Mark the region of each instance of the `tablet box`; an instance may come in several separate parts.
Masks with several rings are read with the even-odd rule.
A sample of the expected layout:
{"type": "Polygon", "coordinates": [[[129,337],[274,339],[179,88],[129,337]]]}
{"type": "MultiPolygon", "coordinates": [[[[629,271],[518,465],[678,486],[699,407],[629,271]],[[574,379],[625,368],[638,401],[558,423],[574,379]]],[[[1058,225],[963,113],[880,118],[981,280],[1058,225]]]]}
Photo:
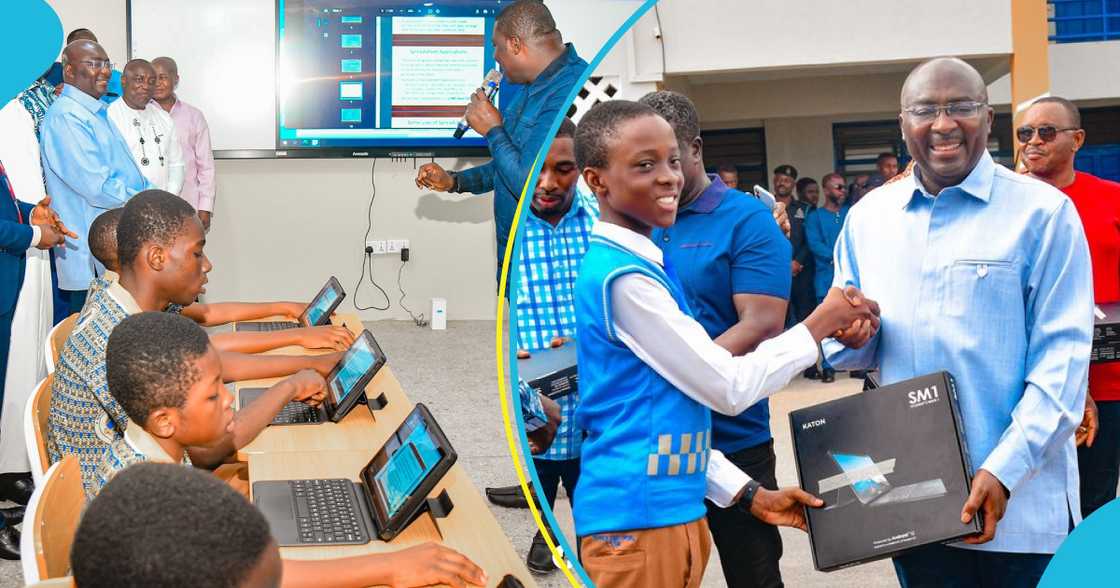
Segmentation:
{"type": "Polygon", "coordinates": [[[1094,331],[1090,361],[1098,363],[1120,361],[1120,303],[1100,304],[1096,309],[1094,331]]]}
{"type": "Polygon", "coordinates": [[[574,339],[558,347],[531,352],[530,358],[518,359],[518,376],[533,389],[553,399],[561,397],[578,390],[577,359],[576,345],[574,339]]]}
{"type": "Polygon", "coordinates": [[[972,469],[968,458],[952,376],[946,372],[938,372],[791,412],[790,417],[796,464],[802,489],[824,499],[825,507],[808,510],[808,524],[815,569],[829,571],[892,556],[923,545],[950,542],[980,531],[979,515],[969,524],[960,523],[960,513],[969,495],[972,469]]]}

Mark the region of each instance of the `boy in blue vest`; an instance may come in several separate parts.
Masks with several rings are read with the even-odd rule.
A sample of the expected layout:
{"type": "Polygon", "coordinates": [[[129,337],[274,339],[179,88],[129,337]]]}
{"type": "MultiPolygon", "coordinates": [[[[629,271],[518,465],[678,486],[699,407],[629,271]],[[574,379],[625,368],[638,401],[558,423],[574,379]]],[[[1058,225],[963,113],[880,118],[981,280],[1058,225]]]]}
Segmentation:
{"type": "Polygon", "coordinates": [[[653,228],[673,225],[683,184],[679,146],[671,126],[647,105],[618,100],[599,104],[584,117],[576,132],[576,158],[584,179],[598,199],[602,219],[592,230],[591,244],[581,266],[575,293],[581,397],[576,424],[587,432],[573,510],[583,566],[598,588],[640,586],[699,587],[712,545],[705,517],[705,496],[724,509],[738,502],[766,523],[805,528],[803,505],[820,506],[823,502],[795,487],[768,492],[710,447],[710,410],[735,415],[785,386],[791,378],[817,360],[817,341],[843,330],[843,339],[857,345],[877,328],[873,301],[864,301],[858,291],[832,290],[818,309],[802,323],[739,358],[715,344],[692,315],[684,292],[650,236],[653,228]]]}

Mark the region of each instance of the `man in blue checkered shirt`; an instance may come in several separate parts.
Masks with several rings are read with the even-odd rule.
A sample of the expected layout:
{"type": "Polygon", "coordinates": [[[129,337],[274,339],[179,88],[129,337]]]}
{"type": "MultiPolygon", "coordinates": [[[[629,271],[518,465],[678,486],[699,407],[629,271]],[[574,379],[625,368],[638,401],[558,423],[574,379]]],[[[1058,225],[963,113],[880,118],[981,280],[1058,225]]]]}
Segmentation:
{"type": "MultiPolygon", "coordinates": [[[[520,350],[531,353],[548,348],[575,334],[576,327],[573,291],[581,261],[588,247],[591,228],[598,218],[598,207],[594,197],[575,189],[579,174],[574,155],[574,122],[564,119],[545,160],[530,204],[532,214],[522,216],[525,227],[521,241],[516,295],[516,327],[520,350]]],[[[584,434],[575,428],[574,416],[579,400],[578,391],[557,399],[561,412],[561,421],[552,444],[546,452],[532,457],[542,489],[550,507],[554,504],[559,484],[563,483],[569,498],[573,495],[578,477],[580,448],[584,434]]],[[[528,568],[537,573],[547,573],[555,570],[551,555],[540,533],[534,539],[527,560],[528,568]]]]}

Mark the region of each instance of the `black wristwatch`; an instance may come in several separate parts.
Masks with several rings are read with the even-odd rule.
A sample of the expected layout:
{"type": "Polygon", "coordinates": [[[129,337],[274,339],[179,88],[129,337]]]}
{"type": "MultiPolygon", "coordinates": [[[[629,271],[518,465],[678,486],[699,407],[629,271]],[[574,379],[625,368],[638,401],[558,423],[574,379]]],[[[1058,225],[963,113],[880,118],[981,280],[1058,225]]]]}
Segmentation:
{"type": "Polygon", "coordinates": [[[749,511],[754,497],[758,490],[762,487],[760,483],[752,479],[747,482],[742,493],[739,503],[743,509],[749,511]]]}
{"type": "Polygon", "coordinates": [[[449,171],[448,174],[452,180],[452,185],[448,192],[451,193],[460,193],[459,176],[458,172],[454,171],[449,171]]]}

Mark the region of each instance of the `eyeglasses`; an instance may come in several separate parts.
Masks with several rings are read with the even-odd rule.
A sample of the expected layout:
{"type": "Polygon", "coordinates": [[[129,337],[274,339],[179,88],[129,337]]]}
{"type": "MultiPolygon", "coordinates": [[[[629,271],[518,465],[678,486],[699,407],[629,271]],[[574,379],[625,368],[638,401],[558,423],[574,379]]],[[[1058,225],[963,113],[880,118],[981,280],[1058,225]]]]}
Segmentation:
{"type": "Polygon", "coordinates": [[[112,70],[116,64],[108,60],[83,60],[79,62],[90,67],[94,69],[108,69],[112,70]]]}
{"type": "Polygon", "coordinates": [[[836,190],[843,190],[847,188],[844,184],[835,184],[837,185],[827,186],[830,188],[836,190]]]}
{"type": "Polygon", "coordinates": [[[1040,139],[1044,142],[1050,142],[1056,139],[1058,132],[1064,132],[1081,130],[1075,127],[1061,128],[1048,125],[1036,128],[1029,126],[1025,126],[1019,127],[1016,131],[1016,136],[1019,142],[1024,144],[1028,143],[1034,138],[1036,131],[1040,139]]]}
{"type": "Polygon", "coordinates": [[[942,111],[952,120],[966,120],[976,117],[987,104],[983,102],[968,101],[966,102],[955,102],[945,105],[921,105],[902,109],[916,122],[925,123],[934,122],[942,111]]]}

